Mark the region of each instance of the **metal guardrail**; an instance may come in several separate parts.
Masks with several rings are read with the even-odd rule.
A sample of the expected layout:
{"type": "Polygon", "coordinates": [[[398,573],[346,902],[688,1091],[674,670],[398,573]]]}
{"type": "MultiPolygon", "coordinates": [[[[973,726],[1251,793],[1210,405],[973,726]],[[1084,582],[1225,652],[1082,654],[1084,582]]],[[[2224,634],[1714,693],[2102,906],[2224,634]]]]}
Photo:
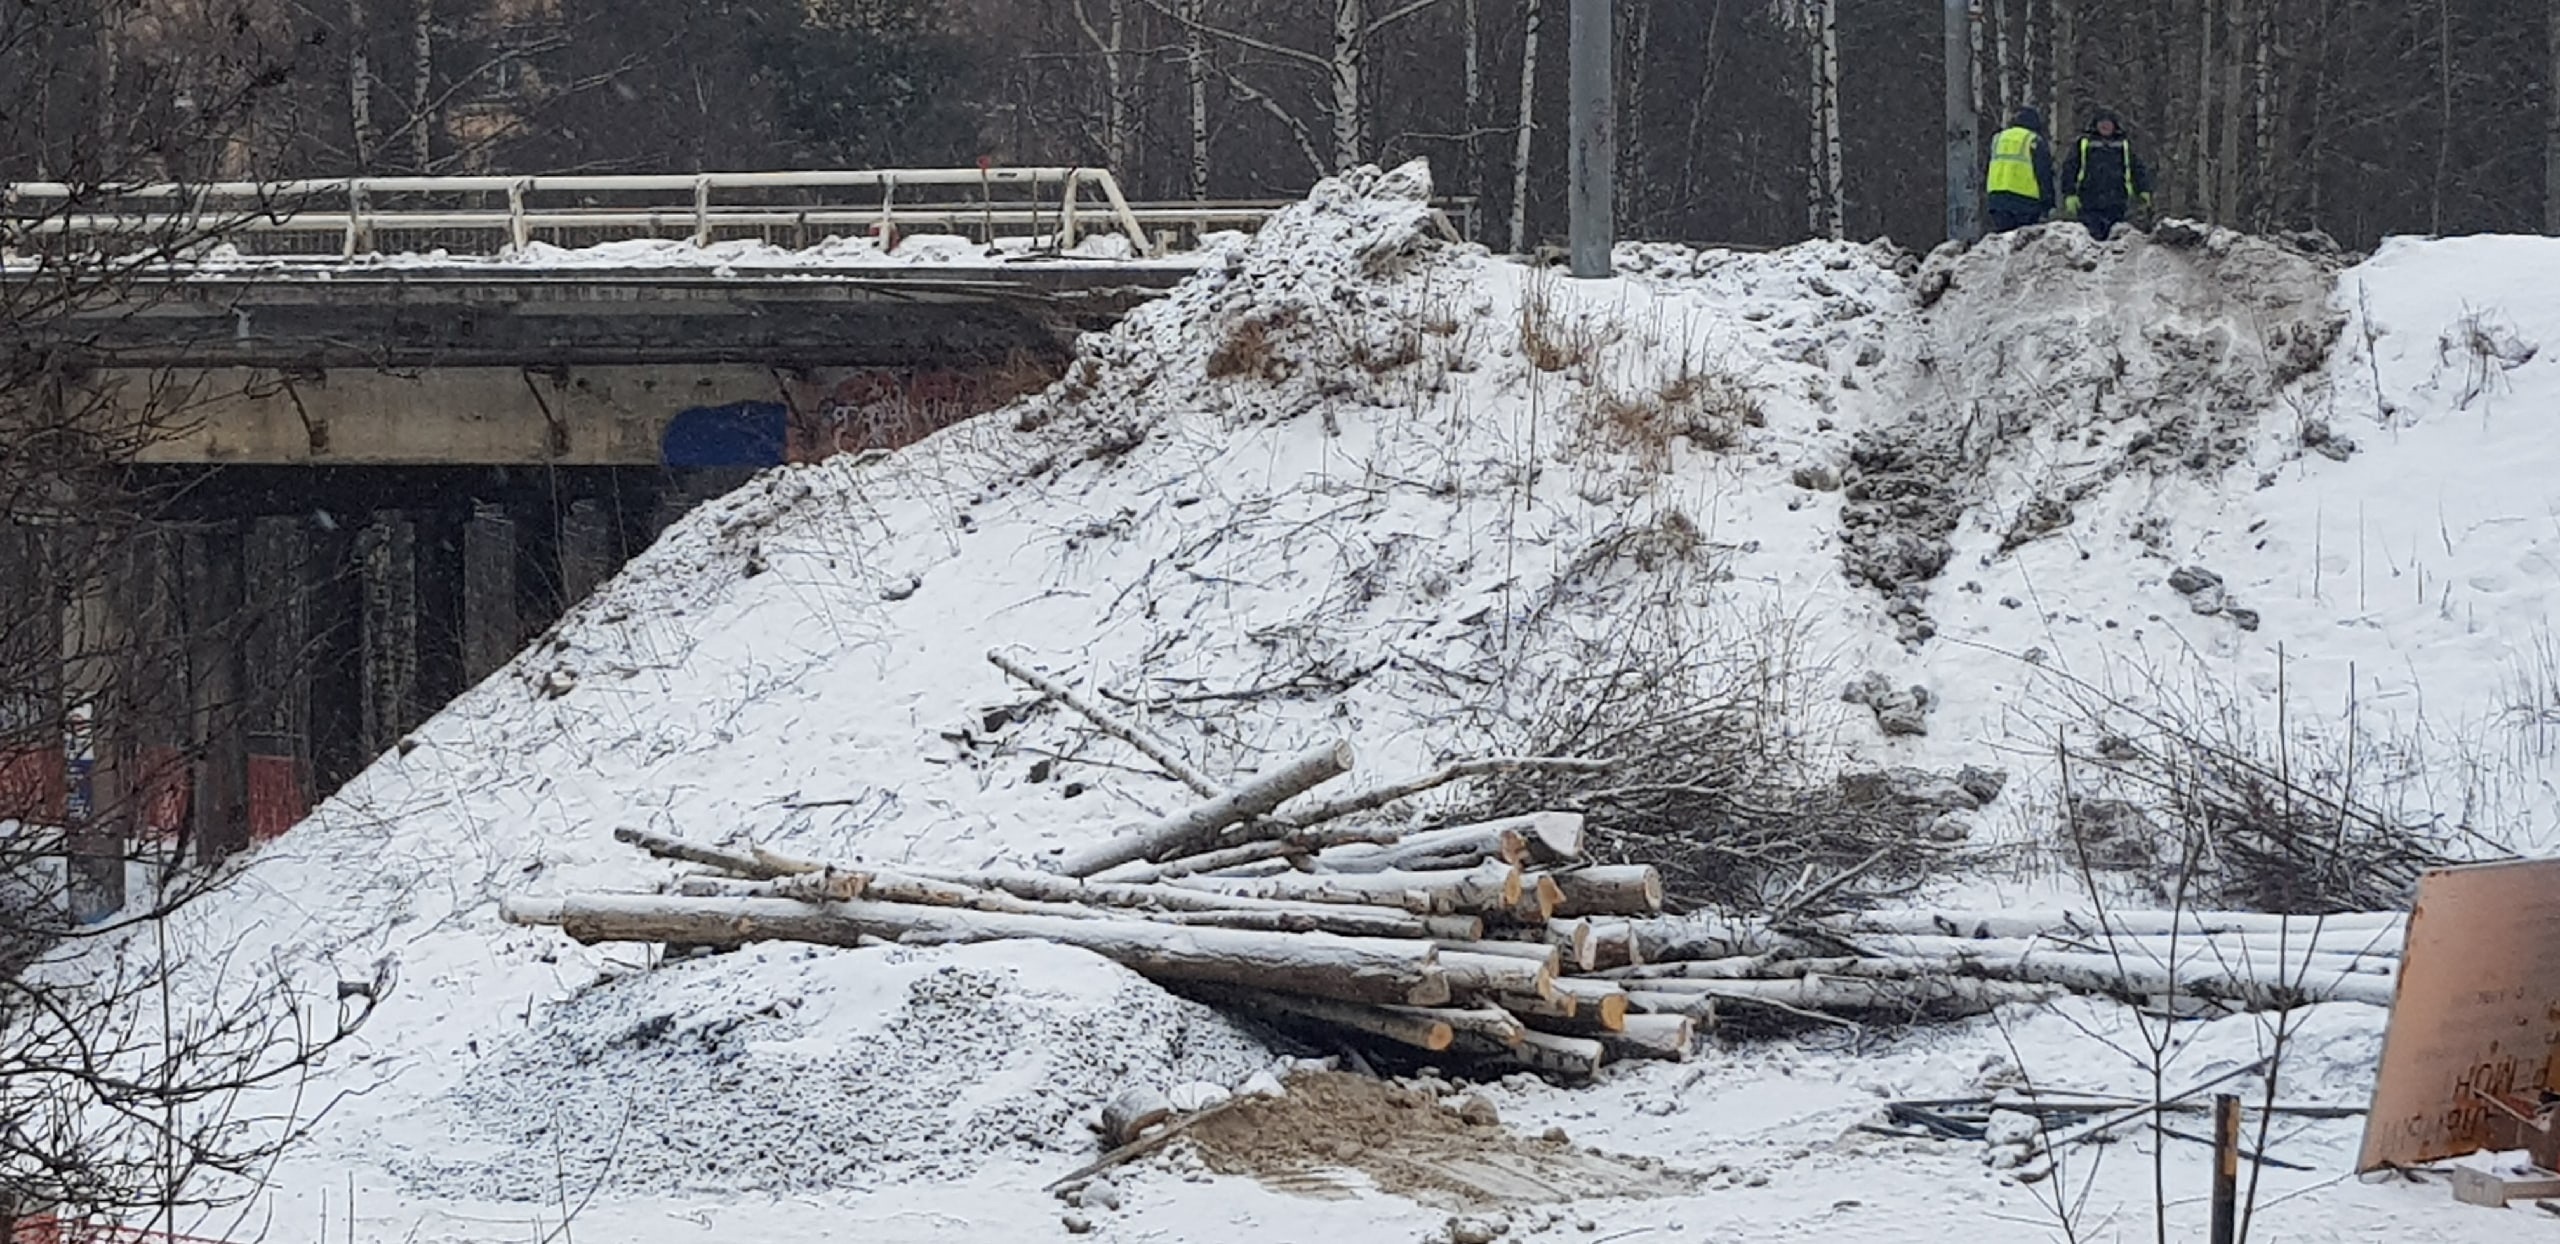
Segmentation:
{"type": "MultiPolygon", "coordinates": [[[[1252,230],[1289,201],[1131,203],[1108,169],[1040,167],[628,175],[389,177],[91,187],[56,183],[14,183],[0,190],[0,223],[12,241],[36,250],[78,243],[100,250],[160,248],[175,238],[217,242],[254,255],[347,259],[383,251],[386,238],[408,239],[406,250],[443,249],[490,255],[522,250],[538,240],[577,246],[635,238],[683,239],[697,245],[744,237],[806,245],[852,231],[890,242],[912,232],[972,234],[983,242],[1022,237],[1064,251],[1097,234],[1125,236],[1137,255],[1162,254],[1182,238],[1222,229],[1252,230]]],[[[1442,233],[1461,236],[1450,210],[1466,216],[1473,204],[1457,201],[1434,210],[1442,233]]]]}
{"type": "Polygon", "coordinates": [[[1033,236],[1069,249],[1095,233],[1120,234],[1143,254],[1150,246],[1148,224],[1204,226],[1211,219],[1256,223],[1268,214],[1201,205],[1192,213],[1133,208],[1107,169],[1046,167],[631,175],[394,177],[96,187],[16,182],[0,193],[0,213],[16,235],[40,246],[47,239],[85,239],[109,246],[191,236],[238,245],[276,244],[289,253],[326,254],[312,244],[331,240],[340,259],[375,252],[385,235],[433,235],[469,247],[484,241],[519,250],[540,239],[582,244],[633,237],[682,238],[701,246],[730,237],[862,231],[885,240],[919,229],[983,232],[985,238],[1033,236]]]}

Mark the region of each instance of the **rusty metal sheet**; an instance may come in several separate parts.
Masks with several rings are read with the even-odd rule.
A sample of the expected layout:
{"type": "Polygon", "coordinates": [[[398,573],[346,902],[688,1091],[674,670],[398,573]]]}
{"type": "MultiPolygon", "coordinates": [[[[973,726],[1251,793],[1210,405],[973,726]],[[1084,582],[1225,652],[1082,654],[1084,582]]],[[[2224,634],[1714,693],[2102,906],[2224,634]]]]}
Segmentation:
{"type": "Polygon", "coordinates": [[[2560,1086],[2560,859],[2446,868],[2428,873],[2420,881],[2359,1162],[2359,1172],[2427,1162],[2483,1150],[2550,1149],[2551,1135],[2533,1133],[2490,1103],[2490,1097],[2529,1105],[2560,1086]]]}

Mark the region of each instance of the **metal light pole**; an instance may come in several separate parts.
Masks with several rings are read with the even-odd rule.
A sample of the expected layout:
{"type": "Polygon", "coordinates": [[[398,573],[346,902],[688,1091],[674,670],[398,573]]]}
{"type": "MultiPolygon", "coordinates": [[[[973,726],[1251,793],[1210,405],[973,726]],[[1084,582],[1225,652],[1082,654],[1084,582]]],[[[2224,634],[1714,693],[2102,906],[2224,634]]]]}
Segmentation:
{"type": "Polygon", "coordinates": [[[1981,185],[1980,119],[1973,105],[1972,0],[1945,0],[1945,49],[1947,233],[1951,240],[1969,243],[1981,238],[1981,185]]]}
{"type": "Polygon", "coordinates": [[[1570,129],[1569,216],[1570,272],[1575,278],[1596,279],[1612,276],[1612,254],[1616,232],[1613,177],[1615,169],[1614,40],[1613,0],[1570,0],[1570,129]]]}

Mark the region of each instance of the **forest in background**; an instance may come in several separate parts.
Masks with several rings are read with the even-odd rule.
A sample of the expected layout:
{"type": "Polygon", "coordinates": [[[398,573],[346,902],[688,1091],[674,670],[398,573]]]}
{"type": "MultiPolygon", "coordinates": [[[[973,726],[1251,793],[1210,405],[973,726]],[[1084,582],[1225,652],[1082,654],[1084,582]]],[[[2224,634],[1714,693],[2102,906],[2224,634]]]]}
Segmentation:
{"type": "MultiPolygon", "coordinates": [[[[1345,164],[1430,157],[1445,193],[1477,199],[1476,235],[1496,245],[1545,241],[1563,232],[1566,0],[18,0],[0,33],[0,97],[15,104],[7,177],[79,179],[85,170],[153,165],[180,177],[1042,164],[1106,164],[1142,199],[1289,197],[1345,164]],[[187,137],[199,83],[255,93],[215,144],[187,137]]],[[[2160,211],[2256,229],[2322,229],[2355,246],[2391,233],[2560,232],[2560,0],[1979,0],[1977,100],[1987,134],[2017,105],[2042,107],[2066,142],[2097,106],[2121,112],[2160,174],[2160,211]]],[[[1827,233],[1927,245],[1943,237],[1943,5],[1936,0],[1617,0],[1621,235],[1764,246],[1827,233]]]]}

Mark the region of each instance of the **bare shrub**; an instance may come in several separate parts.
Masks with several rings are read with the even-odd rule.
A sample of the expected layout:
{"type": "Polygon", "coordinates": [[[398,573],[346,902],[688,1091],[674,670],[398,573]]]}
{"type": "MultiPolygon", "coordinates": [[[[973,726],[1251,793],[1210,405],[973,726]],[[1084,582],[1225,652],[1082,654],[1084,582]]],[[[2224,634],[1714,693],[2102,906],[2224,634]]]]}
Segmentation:
{"type": "Polygon", "coordinates": [[[1633,391],[1606,391],[1594,400],[1586,415],[1584,433],[1591,441],[1632,456],[1657,469],[1668,466],[1674,445],[1683,441],[1702,452],[1725,452],[1739,445],[1746,428],[1765,426],[1765,413],[1752,387],[1727,373],[1698,369],[1684,362],[1680,369],[1649,386],[1633,391]]]}
{"type": "Polygon", "coordinates": [[[1570,316],[1556,304],[1553,278],[1542,272],[1534,274],[1525,283],[1519,314],[1519,336],[1524,357],[1540,372],[1554,373],[1594,364],[1610,339],[1608,330],[1590,317],[1570,316]]]}
{"type": "Polygon", "coordinates": [[[2071,720],[2062,733],[2061,755],[2072,776],[2061,818],[2066,856],[2076,866],[2114,872],[2155,901],[2173,897],[2192,906],[2311,915],[2404,908],[2422,871],[2492,847],[2485,839],[2423,808],[2403,807],[2410,790],[2397,750],[2368,736],[2350,711],[2334,748],[2262,735],[2248,715],[2208,694],[2176,694],[2152,679],[2145,709],[2072,676],[2045,670],[2071,720]]]}
{"type": "MultiPolygon", "coordinates": [[[[1499,748],[1527,754],[1605,758],[1616,763],[1606,774],[1515,773],[1487,780],[1454,815],[1474,816],[1532,807],[1576,811],[1591,816],[1591,851],[1601,861],[1652,863],[1662,871],[1672,908],[1801,913],[1875,903],[1948,866],[1955,846],[1928,833],[1928,815],[1871,787],[1833,777],[1834,758],[1817,744],[1824,714],[1838,711],[1826,666],[1808,652],[1802,619],[1775,613],[1731,617],[1709,631],[1694,628],[1695,612],[1665,592],[1633,607],[1609,633],[1568,642],[1554,660],[1510,676],[1511,708],[1488,725],[1499,748]]],[[[1661,556],[1679,527],[1653,524],[1617,544],[1630,557],[1661,556]]]]}
{"type": "Polygon", "coordinates": [[[1206,361],[1205,374],[1211,380],[1250,378],[1277,380],[1285,373],[1276,338],[1278,333],[1288,327],[1287,321],[1259,315],[1245,316],[1230,324],[1206,361]]]}

